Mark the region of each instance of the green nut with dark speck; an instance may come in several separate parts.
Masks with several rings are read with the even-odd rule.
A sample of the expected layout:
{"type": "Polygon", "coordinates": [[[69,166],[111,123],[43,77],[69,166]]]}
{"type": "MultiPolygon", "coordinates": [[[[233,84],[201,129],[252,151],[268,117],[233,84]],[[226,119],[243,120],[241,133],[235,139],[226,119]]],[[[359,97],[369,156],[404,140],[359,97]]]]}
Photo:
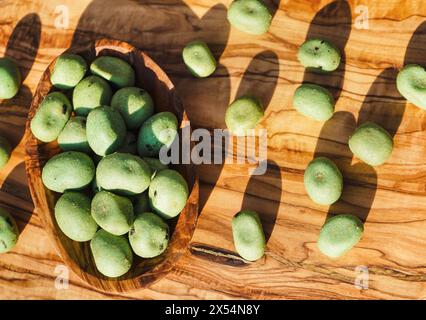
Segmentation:
{"type": "Polygon", "coordinates": [[[335,71],[338,67],[340,63],[341,59],[341,54],[338,48],[331,43],[325,40],[319,39],[309,39],[303,43],[299,49],[298,54],[298,60],[305,68],[322,73],[335,71]]]}
{"type": "Polygon", "coordinates": [[[91,207],[91,215],[100,227],[112,234],[117,235],[122,235],[128,232],[132,225],[134,216],[132,203],[128,198],[114,194],[114,193],[103,190],[97,193],[96,193],[92,200],[91,207]]]}
{"type": "Polygon", "coordinates": [[[164,222],[162,218],[155,214],[150,212],[144,212],[137,215],[133,225],[129,233],[129,238],[130,244],[135,254],[143,258],[152,258],[160,255],[166,250],[169,238],[169,226],[164,222]]]}
{"type": "Polygon", "coordinates": [[[0,254],[5,253],[11,250],[16,244],[18,240],[19,232],[15,221],[13,217],[4,209],[0,208],[0,254]]]}
{"type": "Polygon", "coordinates": [[[148,190],[150,206],[155,212],[165,219],[170,219],[175,217],[182,211],[186,204],[189,194],[188,186],[185,180],[179,172],[169,169],[158,171],[152,180],[148,190]]]}
{"type": "Polygon", "coordinates": [[[46,96],[40,105],[30,124],[30,127],[33,134],[37,139],[43,142],[50,142],[56,140],[70,118],[72,107],[67,97],[62,92],[52,92],[46,96]]]}
{"type": "Polygon", "coordinates": [[[56,192],[62,193],[69,190],[78,190],[88,186],[91,182],[95,174],[95,167],[92,159],[85,153],[74,151],[69,151],[67,152],[60,153],[50,158],[43,168],[42,173],[42,180],[45,186],[49,189],[56,192]]]}

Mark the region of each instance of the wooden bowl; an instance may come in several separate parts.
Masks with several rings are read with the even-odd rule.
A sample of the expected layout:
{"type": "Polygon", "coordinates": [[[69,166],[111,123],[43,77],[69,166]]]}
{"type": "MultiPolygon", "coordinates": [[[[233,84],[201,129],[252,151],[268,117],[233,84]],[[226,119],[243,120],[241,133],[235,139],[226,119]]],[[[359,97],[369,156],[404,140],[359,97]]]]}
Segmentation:
{"type": "MultiPolygon", "coordinates": [[[[118,278],[108,278],[99,273],[95,265],[91,252],[89,242],[79,243],[67,238],[57,226],[54,215],[54,206],[60,194],[51,191],[44,187],[41,177],[42,168],[48,159],[60,152],[57,142],[47,143],[39,142],[32,134],[30,128],[30,122],[43,99],[52,89],[50,75],[55,62],[52,61],[42,76],[31,104],[26,125],[26,156],[25,160],[29,186],[36,211],[65,263],[83,280],[93,287],[106,291],[121,292],[146,287],[163,277],[173,268],[179,258],[186,250],[194,231],[198,214],[199,190],[197,176],[193,165],[179,165],[172,167],[181,173],[186,180],[191,191],[185,207],[178,217],[170,221],[171,238],[167,250],[160,256],[150,259],[138,258],[135,254],[132,268],[128,273],[118,278]]],[[[97,41],[94,45],[80,48],[70,49],[66,52],[76,53],[84,57],[88,63],[92,62],[96,56],[105,55],[120,57],[132,65],[136,73],[136,85],[147,90],[153,98],[155,105],[156,112],[165,111],[173,112],[178,118],[182,126],[189,125],[187,115],[175,92],[174,86],[166,74],[149,56],[127,43],[105,39],[97,41]]]]}

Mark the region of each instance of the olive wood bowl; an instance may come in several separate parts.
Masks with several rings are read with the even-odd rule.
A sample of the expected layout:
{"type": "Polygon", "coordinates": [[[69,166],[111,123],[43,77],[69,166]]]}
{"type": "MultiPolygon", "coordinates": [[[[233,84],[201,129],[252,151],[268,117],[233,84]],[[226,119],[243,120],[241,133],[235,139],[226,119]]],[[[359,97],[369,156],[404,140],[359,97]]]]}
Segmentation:
{"type": "MultiPolygon", "coordinates": [[[[185,207],[178,217],[169,221],[170,231],[169,246],[163,254],[157,257],[149,259],[142,259],[135,255],[132,267],[126,274],[118,278],[109,278],[101,274],[96,268],[90,247],[90,242],[76,242],[66,237],[58,227],[54,215],[54,206],[60,194],[49,190],[43,185],[41,174],[44,164],[54,155],[61,152],[56,141],[51,143],[42,143],[33,136],[30,129],[30,122],[44,98],[53,88],[49,78],[56,60],[53,60],[43,74],[37,88],[29,110],[25,133],[26,145],[26,155],[25,160],[29,186],[36,212],[64,262],[77,276],[91,286],[104,291],[123,292],[147,287],[163,277],[170,272],[187,248],[194,231],[198,214],[199,192],[198,178],[193,164],[171,166],[181,173],[188,183],[190,194],[185,207]]],[[[96,56],[106,55],[119,57],[130,63],[136,71],[136,85],[148,91],[154,100],[155,112],[170,111],[178,117],[181,130],[183,126],[189,126],[188,117],[175,91],[175,87],[166,74],[148,55],[127,43],[114,40],[102,39],[91,45],[67,50],[66,52],[78,54],[85,58],[89,66],[96,56]]],[[[66,93],[69,97],[72,91],[66,93]]]]}

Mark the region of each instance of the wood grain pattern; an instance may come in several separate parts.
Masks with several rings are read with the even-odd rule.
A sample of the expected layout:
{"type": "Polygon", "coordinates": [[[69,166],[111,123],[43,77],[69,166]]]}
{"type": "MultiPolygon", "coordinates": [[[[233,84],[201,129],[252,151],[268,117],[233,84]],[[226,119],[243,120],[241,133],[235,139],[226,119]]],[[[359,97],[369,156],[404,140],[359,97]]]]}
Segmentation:
{"type": "MultiPolygon", "coordinates": [[[[118,278],[109,278],[103,275],[98,271],[88,242],[76,242],[71,240],[61,231],[56,222],[54,208],[60,194],[51,191],[44,186],[41,177],[42,168],[52,156],[61,152],[56,141],[48,144],[39,142],[31,132],[30,124],[40,105],[48,93],[54,89],[50,80],[51,73],[56,62],[56,58],[49,65],[40,80],[29,110],[24,139],[26,143],[26,155],[25,160],[29,186],[35,208],[34,212],[40,216],[44,224],[44,228],[52,239],[66,265],[83,280],[89,285],[101,290],[109,292],[121,292],[144,288],[161,279],[171,270],[185,251],[194,232],[198,215],[198,206],[199,198],[198,181],[193,164],[179,165],[174,168],[181,173],[187,182],[190,189],[190,194],[185,207],[177,218],[170,221],[171,234],[169,244],[164,253],[157,257],[149,259],[136,259],[130,271],[118,278]]],[[[112,56],[121,58],[133,66],[136,76],[136,85],[143,88],[149,92],[155,102],[155,112],[169,111],[177,115],[179,123],[188,122],[188,118],[170,80],[164,72],[149,56],[127,43],[114,40],[102,39],[89,46],[72,48],[66,52],[78,54],[83,57],[89,64],[98,56],[112,56]]]]}
{"type": "Polygon", "coordinates": [[[395,89],[395,72],[406,63],[415,62],[426,65],[426,7],[422,1],[382,0],[351,0],[337,10],[330,0],[292,0],[268,1],[277,8],[269,33],[255,37],[244,34],[230,27],[226,20],[226,8],[231,1],[181,0],[114,1],[110,0],[60,1],[23,0],[19,2],[0,1],[0,54],[19,55],[18,64],[27,73],[24,84],[33,93],[44,70],[55,57],[67,48],[106,37],[129,42],[149,54],[171,78],[178,90],[193,127],[224,128],[223,114],[230,101],[247,91],[252,91],[262,99],[267,107],[262,126],[268,128],[268,170],[266,175],[249,177],[246,166],[199,165],[201,211],[196,229],[189,249],[167,276],[149,288],[128,293],[110,293],[91,289],[71,272],[69,289],[55,289],[56,267],[64,263],[50,244],[28,194],[23,165],[24,146],[23,136],[26,113],[31,100],[21,92],[15,99],[1,102],[0,132],[15,139],[16,145],[11,161],[1,173],[0,201],[17,219],[22,232],[17,246],[12,252],[0,257],[0,296],[6,298],[77,299],[117,298],[148,299],[157,298],[202,299],[214,298],[299,299],[418,299],[426,297],[426,267],[424,249],[426,242],[426,149],[425,112],[404,101],[395,89]],[[332,89],[337,97],[336,115],[328,125],[307,120],[292,108],[292,95],[300,83],[310,77],[296,59],[297,48],[309,35],[322,35],[345,48],[344,66],[330,76],[311,79],[332,89]],[[356,248],[339,260],[331,260],[319,254],[315,244],[320,229],[328,213],[352,213],[366,219],[364,236],[356,248]],[[303,172],[314,154],[326,154],[336,161],[345,176],[345,189],[342,201],[331,208],[315,205],[309,199],[303,187],[303,172]],[[368,119],[378,122],[394,133],[395,149],[390,160],[373,171],[361,165],[349,152],[346,139],[358,123],[368,119]],[[270,235],[264,260],[248,264],[238,259],[233,248],[230,225],[231,217],[244,206],[260,212],[270,235]],[[186,70],[181,61],[181,51],[186,43],[197,38],[207,40],[219,62],[219,69],[208,79],[195,79],[186,70]],[[69,26],[63,30],[55,27],[57,4],[69,7],[69,26]],[[369,273],[368,289],[359,289],[354,285],[357,275],[356,266],[367,266],[369,273]],[[356,28],[357,8],[360,4],[368,7],[369,29],[356,28]],[[30,27],[34,41],[23,38],[26,25],[30,27]],[[12,35],[16,39],[26,39],[9,43],[12,35]]]}

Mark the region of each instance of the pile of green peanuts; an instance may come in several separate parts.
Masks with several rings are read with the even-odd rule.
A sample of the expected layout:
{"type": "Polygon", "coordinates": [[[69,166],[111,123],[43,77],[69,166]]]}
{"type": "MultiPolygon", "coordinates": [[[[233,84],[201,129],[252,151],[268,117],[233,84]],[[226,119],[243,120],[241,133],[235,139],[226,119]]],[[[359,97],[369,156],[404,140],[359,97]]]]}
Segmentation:
{"type": "Polygon", "coordinates": [[[68,238],[78,242],[90,241],[90,246],[97,269],[106,277],[119,277],[128,272],[132,265],[134,254],[142,258],[153,258],[165,252],[169,243],[170,229],[167,221],[179,215],[186,205],[189,194],[187,182],[179,172],[171,169],[159,160],[159,153],[162,148],[169,148],[178,134],[178,119],[173,113],[167,112],[154,113],[154,102],[148,91],[135,86],[135,71],[128,62],[114,56],[98,56],[90,65],[79,55],[64,53],[56,59],[50,79],[54,89],[44,98],[30,124],[31,131],[38,140],[47,143],[56,140],[62,152],[55,155],[47,161],[42,170],[42,181],[47,189],[61,194],[56,203],[54,211],[57,225],[68,238]]]}
{"type": "MultiPolygon", "coordinates": [[[[343,176],[336,164],[331,160],[325,157],[316,157],[309,164],[305,171],[304,178],[305,189],[312,201],[321,205],[330,205],[336,202],[341,196],[343,188],[343,176]]],[[[358,243],[363,233],[363,224],[355,215],[341,214],[326,220],[318,238],[318,247],[321,252],[329,257],[336,258],[340,257],[358,243]]],[[[358,127],[350,137],[348,141],[349,148],[354,155],[368,165],[377,166],[382,164],[390,158],[393,148],[393,141],[391,135],[383,128],[372,122],[365,122],[358,127]]],[[[303,115],[317,121],[326,121],[333,117],[335,101],[331,93],[325,88],[315,84],[305,83],[296,89],[293,99],[293,104],[296,110],[303,115]]],[[[299,47],[298,59],[303,66],[312,72],[329,73],[335,71],[339,66],[341,59],[341,54],[338,48],[328,41],[320,39],[309,39],[299,47]]]]}

